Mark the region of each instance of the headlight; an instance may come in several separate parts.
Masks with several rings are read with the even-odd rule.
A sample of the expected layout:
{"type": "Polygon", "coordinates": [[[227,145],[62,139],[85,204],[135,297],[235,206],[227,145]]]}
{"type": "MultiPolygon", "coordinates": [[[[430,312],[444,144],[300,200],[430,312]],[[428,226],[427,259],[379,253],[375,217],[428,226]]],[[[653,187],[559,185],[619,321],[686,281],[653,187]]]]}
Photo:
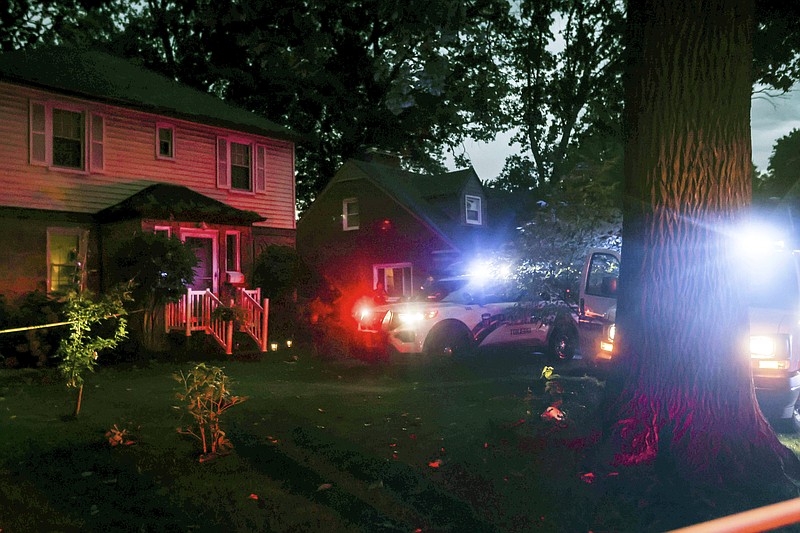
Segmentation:
{"type": "Polygon", "coordinates": [[[785,335],[768,336],[760,335],[754,335],[750,337],[750,347],[751,357],[756,359],[769,358],[788,358],[789,352],[789,337],[785,335]]]}
{"type": "Polygon", "coordinates": [[[404,312],[398,313],[397,317],[400,322],[404,325],[411,326],[426,319],[430,319],[434,318],[438,315],[438,311],[434,310],[427,310],[429,311],[404,312]]]}
{"type": "Polygon", "coordinates": [[[606,327],[604,331],[604,337],[600,341],[601,358],[610,358],[613,350],[614,345],[614,341],[616,333],[616,324],[612,324],[606,327]]]}

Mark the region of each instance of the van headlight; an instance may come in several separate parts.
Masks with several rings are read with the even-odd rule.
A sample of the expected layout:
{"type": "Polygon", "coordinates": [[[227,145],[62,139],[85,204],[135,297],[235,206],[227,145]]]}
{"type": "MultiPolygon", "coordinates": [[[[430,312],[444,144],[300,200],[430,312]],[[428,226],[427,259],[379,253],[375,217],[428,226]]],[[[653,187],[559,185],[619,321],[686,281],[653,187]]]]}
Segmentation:
{"type": "Polygon", "coordinates": [[[790,351],[790,339],[788,335],[752,335],[750,338],[750,346],[751,358],[757,359],[778,358],[788,358],[790,351]]]}

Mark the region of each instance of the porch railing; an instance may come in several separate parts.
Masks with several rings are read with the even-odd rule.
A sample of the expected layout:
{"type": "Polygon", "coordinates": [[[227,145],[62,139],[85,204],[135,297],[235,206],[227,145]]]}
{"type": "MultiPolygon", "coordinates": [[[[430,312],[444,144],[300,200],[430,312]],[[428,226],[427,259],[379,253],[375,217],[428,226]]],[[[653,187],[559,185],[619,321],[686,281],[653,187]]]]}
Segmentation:
{"type": "Polygon", "coordinates": [[[236,291],[236,304],[244,310],[245,319],[241,326],[243,331],[250,335],[259,346],[260,351],[267,352],[267,343],[269,300],[265,298],[259,305],[260,292],[260,288],[253,290],[241,288],[236,291]]]}
{"type": "MultiPolygon", "coordinates": [[[[179,301],[167,304],[165,308],[165,331],[181,331],[187,336],[191,336],[193,331],[201,331],[212,336],[225,350],[227,354],[232,354],[233,342],[233,322],[213,318],[214,310],[224,305],[222,301],[209,290],[200,291],[189,290],[179,301]]],[[[243,309],[241,329],[253,338],[262,352],[267,351],[268,299],[263,299],[263,304],[259,304],[260,289],[247,289],[239,288],[230,303],[230,307],[237,305],[243,309]]]]}

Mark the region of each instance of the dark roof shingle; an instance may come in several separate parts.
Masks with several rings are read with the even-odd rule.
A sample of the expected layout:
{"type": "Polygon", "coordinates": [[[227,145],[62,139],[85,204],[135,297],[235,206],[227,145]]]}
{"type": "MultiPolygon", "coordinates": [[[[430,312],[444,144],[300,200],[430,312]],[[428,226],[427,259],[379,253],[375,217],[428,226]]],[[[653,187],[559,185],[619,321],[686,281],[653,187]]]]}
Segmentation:
{"type": "Polygon", "coordinates": [[[238,209],[182,186],[166,184],[153,184],[119,203],[102,210],[95,215],[99,222],[109,222],[139,218],[240,225],[250,225],[255,222],[260,222],[267,219],[254,212],[238,209]]]}
{"type": "Polygon", "coordinates": [[[298,136],[290,130],[259,115],[224,101],[210,94],[191,88],[159,74],[136,65],[127,60],[94,50],[81,50],[63,46],[48,46],[0,54],[0,80],[52,90],[70,95],[200,123],[282,139],[297,140],[298,136]]]}

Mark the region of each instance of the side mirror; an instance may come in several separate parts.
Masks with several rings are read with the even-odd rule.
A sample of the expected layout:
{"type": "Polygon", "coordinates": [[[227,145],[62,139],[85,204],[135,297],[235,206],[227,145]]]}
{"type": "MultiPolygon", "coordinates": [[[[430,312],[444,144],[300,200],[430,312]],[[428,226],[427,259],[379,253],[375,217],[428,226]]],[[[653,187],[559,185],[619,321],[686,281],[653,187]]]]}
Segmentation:
{"type": "Polygon", "coordinates": [[[618,278],[615,276],[607,276],[602,279],[601,291],[604,296],[613,297],[616,295],[618,283],[618,278]]]}

